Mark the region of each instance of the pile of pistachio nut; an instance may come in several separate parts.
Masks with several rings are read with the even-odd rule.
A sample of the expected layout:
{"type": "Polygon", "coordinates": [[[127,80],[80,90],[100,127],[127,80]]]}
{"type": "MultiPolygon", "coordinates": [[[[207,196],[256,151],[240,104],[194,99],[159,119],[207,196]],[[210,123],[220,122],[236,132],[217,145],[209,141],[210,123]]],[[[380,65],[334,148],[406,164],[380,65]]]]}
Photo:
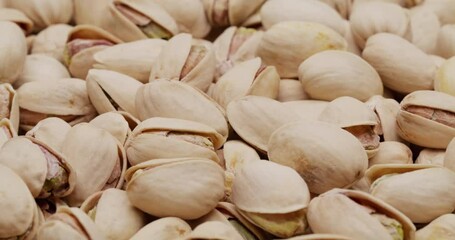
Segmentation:
{"type": "Polygon", "coordinates": [[[455,0],[0,0],[0,240],[364,240],[455,240],[455,54],[455,0]]]}

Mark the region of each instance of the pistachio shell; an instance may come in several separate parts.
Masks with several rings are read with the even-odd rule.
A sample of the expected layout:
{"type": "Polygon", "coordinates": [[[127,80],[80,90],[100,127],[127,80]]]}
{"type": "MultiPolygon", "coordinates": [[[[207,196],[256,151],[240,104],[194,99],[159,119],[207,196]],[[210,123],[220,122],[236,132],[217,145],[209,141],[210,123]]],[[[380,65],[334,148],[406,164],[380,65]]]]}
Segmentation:
{"type": "Polygon", "coordinates": [[[330,103],[326,101],[312,100],[298,100],[300,101],[296,101],[284,102],[283,104],[286,108],[292,110],[299,118],[300,119],[313,120],[317,120],[318,119],[320,114],[325,108],[325,107],[330,103]]]}
{"type": "Polygon", "coordinates": [[[70,78],[70,74],[64,65],[55,59],[51,57],[47,56],[43,54],[32,54],[27,56],[25,62],[23,70],[14,84],[14,87],[17,88],[28,82],[39,81],[53,81],[58,80],[64,78],[70,78]]]}
{"type": "Polygon", "coordinates": [[[61,151],[63,146],[63,142],[66,137],[66,135],[72,127],[68,123],[63,120],[59,118],[54,117],[50,117],[40,121],[36,126],[26,133],[26,136],[32,137],[38,139],[57,151],[61,151]]]}
{"type": "Polygon", "coordinates": [[[243,240],[243,238],[237,231],[225,224],[217,221],[210,221],[202,224],[196,227],[189,235],[184,238],[186,240],[209,240],[213,239],[222,240],[243,240]]]}
{"type": "Polygon", "coordinates": [[[11,22],[7,21],[0,21],[0,35],[3,36],[0,41],[0,47],[3,49],[0,54],[0,59],[3,59],[2,63],[0,66],[0,82],[5,83],[14,83],[19,76],[22,71],[27,53],[27,46],[24,34],[22,30],[15,24],[11,22]]]}
{"type": "Polygon", "coordinates": [[[73,27],[69,25],[63,24],[55,24],[57,25],[52,25],[41,31],[37,35],[34,41],[31,51],[32,54],[44,54],[54,58],[63,63],[63,57],[64,49],[66,44],[67,38],[73,27]]]}
{"type": "Polygon", "coordinates": [[[31,32],[33,28],[33,22],[22,12],[16,9],[10,8],[1,8],[1,5],[0,7],[0,21],[10,21],[15,23],[20,27],[21,27],[23,31],[27,34],[31,32]]]}
{"type": "Polygon", "coordinates": [[[17,137],[17,131],[13,128],[11,123],[9,119],[5,118],[4,118],[0,120],[0,149],[4,144],[6,142],[12,138],[17,137]]]}
{"type": "Polygon", "coordinates": [[[0,118],[0,119],[4,119],[5,118],[9,120],[14,134],[18,134],[17,133],[19,126],[20,114],[19,107],[18,94],[10,84],[6,83],[7,84],[0,84],[0,93],[2,100],[1,105],[0,103],[1,108],[0,113],[1,111],[0,118]]]}
{"type": "Polygon", "coordinates": [[[351,0],[322,0],[320,1],[327,4],[338,12],[344,19],[348,19],[351,12],[351,10],[353,3],[351,0]]]}
{"type": "Polygon", "coordinates": [[[433,165],[442,166],[444,165],[445,155],[446,150],[444,149],[431,149],[428,148],[421,150],[416,160],[415,161],[416,164],[433,165]]]}
{"type": "Polygon", "coordinates": [[[381,142],[378,151],[374,157],[370,158],[369,163],[369,167],[379,164],[399,163],[406,164],[412,164],[413,162],[412,157],[412,153],[408,146],[400,142],[390,141],[384,141],[386,142],[381,142]]]}
{"type": "MultiPolygon", "coordinates": [[[[352,53],[358,56],[361,56],[361,50],[360,48],[355,41],[355,39],[354,35],[352,31],[352,28],[349,21],[347,20],[344,21],[345,29],[344,36],[346,40],[348,45],[347,47],[347,51],[352,53]]],[[[349,1],[347,0],[340,0],[343,1],[349,1]]]]}
{"type": "Polygon", "coordinates": [[[342,188],[349,187],[363,176],[368,164],[367,155],[361,143],[350,133],[334,125],[322,122],[306,120],[287,124],[276,130],[270,138],[268,145],[269,150],[268,156],[270,160],[290,167],[294,169],[304,178],[312,193],[320,194],[336,187],[342,188]]]}
{"type": "Polygon", "coordinates": [[[82,205],[81,210],[88,214],[95,223],[99,230],[109,239],[115,240],[116,239],[129,239],[137,232],[146,225],[146,215],[142,212],[134,207],[129,201],[125,191],[117,189],[108,189],[104,191],[95,193],[86,199],[82,205]]]}
{"type": "Polygon", "coordinates": [[[441,25],[436,14],[429,10],[424,8],[414,8],[409,11],[410,19],[411,37],[410,41],[419,48],[423,51],[430,54],[435,52],[436,48],[436,44],[438,39],[438,35],[441,25]]]}
{"type": "Polygon", "coordinates": [[[188,235],[191,231],[191,227],[184,221],[178,218],[174,217],[165,217],[154,221],[150,223],[137,232],[130,240],[147,240],[151,238],[158,240],[162,240],[179,239],[183,237],[188,235]]]}
{"type": "Polygon", "coordinates": [[[212,0],[202,0],[206,13],[207,18],[209,22],[212,26],[217,26],[221,27],[230,25],[234,26],[238,26],[247,19],[250,15],[254,14],[257,9],[266,1],[264,0],[253,0],[249,1],[235,0],[226,1],[212,0]]]}
{"type": "Polygon", "coordinates": [[[453,15],[453,11],[455,11],[455,4],[453,1],[449,0],[425,0],[420,7],[428,9],[434,12],[438,17],[442,25],[449,24],[454,24],[455,22],[455,16],[453,15]]]}
{"type": "Polygon", "coordinates": [[[109,132],[113,136],[123,145],[128,137],[131,134],[131,130],[127,121],[121,113],[115,112],[108,112],[98,116],[90,121],[89,123],[97,127],[105,130],[109,132]]]}
{"type": "Polygon", "coordinates": [[[260,156],[258,154],[254,149],[243,142],[236,140],[231,140],[226,142],[223,146],[223,151],[224,157],[226,164],[226,170],[235,173],[246,164],[251,161],[256,161],[260,160],[260,156]]]}
{"type": "Polygon", "coordinates": [[[439,217],[426,226],[420,229],[416,233],[416,239],[419,240],[436,239],[447,240],[455,238],[455,214],[446,214],[439,217]]]}
{"type": "Polygon", "coordinates": [[[291,238],[287,238],[286,240],[351,240],[351,238],[350,238],[336,234],[309,234],[307,235],[303,235],[291,238]]]}
{"type": "Polygon", "coordinates": [[[126,176],[127,183],[126,191],[130,200],[133,205],[141,210],[154,216],[161,217],[173,216],[185,219],[196,219],[206,214],[215,208],[216,204],[224,197],[224,178],[223,169],[217,164],[211,160],[202,158],[179,158],[175,159],[157,159],[141,163],[128,169],[126,176]],[[167,179],[163,182],[161,179],[167,179]]]}
{"type": "Polygon", "coordinates": [[[374,95],[382,95],[383,91],[383,86],[379,75],[374,68],[361,58],[349,52],[330,50],[317,53],[305,60],[299,67],[299,80],[301,81],[306,93],[313,99],[325,100],[330,101],[342,96],[348,96],[353,97],[361,101],[365,101],[374,95]]]}
{"type": "Polygon", "coordinates": [[[302,100],[308,100],[309,98],[308,94],[304,91],[303,86],[301,82],[293,79],[283,79],[279,81],[279,90],[277,100],[281,102],[297,101],[302,100]]]}
{"type": "Polygon", "coordinates": [[[396,116],[400,110],[400,104],[396,100],[382,97],[383,96],[373,96],[365,103],[374,111],[378,118],[380,123],[378,133],[383,136],[385,141],[396,141],[405,143],[405,141],[398,135],[397,128],[396,116]]]}
{"type": "Polygon", "coordinates": [[[274,25],[265,32],[257,50],[257,55],[262,58],[265,64],[270,65],[274,65],[282,78],[293,78],[298,76],[298,67],[300,63],[315,53],[327,50],[346,50],[347,46],[346,40],[339,34],[333,30],[323,25],[316,23],[292,21],[286,21],[274,25]]]}
{"type": "Polygon", "coordinates": [[[365,49],[362,54],[363,58],[373,66],[377,70],[381,77],[385,86],[395,91],[402,93],[409,93],[418,90],[431,90],[433,87],[433,79],[436,69],[436,65],[428,55],[418,48],[406,40],[398,36],[387,33],[381,33],[373,36],[368,39],[365,49]]]}
{"type": "Polygon", "coordinates": [[[455,77],[454,65],[455,67],[455,57],[452,57],[443,63],[439,69],[437,70],[436,75],[434,81],[434,87],[436,91],[442,92],[455,96],[455,86],[454,84],[455,80],[454,75],[455,77]]]}
{"type": "Polygon", "coordinates": [[[436,53],[441,56],[445,58],[450,58],[454,56],[455,56],[455,44],[453,43],[455,38],[455,24],[447,24],[449,25],[445,25],[440,28],[438,36],[436,45],[437,45],[436,53]]]}
{"type": "Polygon", "coordinates": [[[444,157],[443,164],[443,166],[455,172],[455,141],[452,139],[447,147],[444,157]]]}

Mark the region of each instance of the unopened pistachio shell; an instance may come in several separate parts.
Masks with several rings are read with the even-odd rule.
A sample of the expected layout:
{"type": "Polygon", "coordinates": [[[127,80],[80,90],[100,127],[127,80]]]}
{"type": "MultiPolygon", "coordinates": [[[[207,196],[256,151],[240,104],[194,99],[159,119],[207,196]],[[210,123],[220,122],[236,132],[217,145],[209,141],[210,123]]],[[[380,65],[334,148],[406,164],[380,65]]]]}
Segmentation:
{"type": "Polygon", "coordinates": [[[410,19],[410,24],[411,34],[410,42],[411,42],[423,51],[430,54],[435,52],[437,44],[438,36],[440,29],[441,25],[436,14],[429,10],[424,8],[414,8],[409,11],[410,19]]]}
{"type": "Polygon", "coordinates": [[[316,100],[297,100],[299,101],[294,101],[284,102],[283,104],[286,108],[291,110],[301,119],[314,120],[318,120],[319,116],[325,108],[329,103],[328,101],[316,100]]]}
{"type": "Polygon", "coordinates": [[[455,238],[455,214],[446,214],[441,216],[434,220],[426,226],[420,229],[416,233],[416,240],[423,240],[436,239],[447,240],[455,238]]]}
{"type": "Polygon", "coordinates": [[[423,0],[421,7],[424,8],[428,9],[434,12],[438,17],[442,25],[450,24],[454,24],[455,22],[455,15],[454,17],[453,12],[455,9],[455,2],[454,2],[450,0],[425,0],[424,2],[423,0]]]}
{"type": "Polygon", "coordinates": [[[436,91],[442,92],[455,96],[455,63],[455,57],[452,57],[444,62],[439,68],[436,73],[436,75],[434,81],[434,87],[436,91]]]}
{"type": "Polygon", "coordinates": [[[189,240],[209,240],[213,239],[222,240],[243,240],[243,238],[235,229],[224,223],[216,221],[210,221],[203,223],[195,228],[190,234],[182,239],[189,240]]]}
{"type": "Polygon", "coordinates": [[[378,151],[375,156],[369,159],[369,168],[373,165],[380,164],[398,163],[407,164],[413,164],[412,156],[412,152],[409,147],[404,144],[400,142],[390,141],[386,141],[380,143],[378,151]]]}
{"type": "Polygon", "coordinates": [[[299,81],[292,79],[283,79],[279,81],[279,90],[277,100],[281,102],[297,101],[302,100],[306,100],[310,98],[303,88],[302,83],[299,81]]]}
{"type": "Polygon", "coordinates": [[[37,81],[53,81],[58,80],[64,78],[70,78],[70,74],[66,68],[62,63],[55,59],[51,57],[47,56],[43,54],[31,54],[26,57],[24,67],[22,72],[19,76],[17,80],[14,84],[15,88],[19,88],[19,87],[28,82],[37,81]]]}
{"type": "Polygon", "coordinates": [[[130,240],[147,240],[151,238],[158,240],[164,240],[179,239],[190,234],[192,230],[190,226],[186,222],[181,219],[174,217],[163,217],[148,224],[144,227],[139,230],[130,240]]]}
{"type": "Polygon", "coordinates": [[[54,58],[63,63],[63,58],[64,50],[66,43],[68,35],[74,27],[66,24],[56,24],[50,26],[43,30],[38,33],[33,43],[31,51],[32,54],[44,54],[54,58]]]}
{"type": "Polygon", "coordinates": [[[437,48],[436,53],[441,56],[447,58],[449,58],[455,56],[455,44],[453,43],[455,38],[455,23],[451,24],[450,24],[442,26],[439,31],[437,42],[437,48]]]}
{"type": "Polygon", "coordinates": [[[117,112],[107,112],[97,116],[89,122],[89,123],[97,127],[105,130],[109,132],[113,136],[123,145],[130,134],[132,130],[130,128],[128,122],[123,115],[117,112]]]}
{"type": "Polygon", "coordinates": [[[22,71],[27,53],[27,46],[24,34],[21,29],[15,24],[11,22],[7,21],[0,21],[0,35],[5,36],[0,39],[0,47],[3,49],[0,54],[0,58],[4,59],[2,64],[0,66],[0,82],[5,83],[13,83],[19,76],[22,71]]]}

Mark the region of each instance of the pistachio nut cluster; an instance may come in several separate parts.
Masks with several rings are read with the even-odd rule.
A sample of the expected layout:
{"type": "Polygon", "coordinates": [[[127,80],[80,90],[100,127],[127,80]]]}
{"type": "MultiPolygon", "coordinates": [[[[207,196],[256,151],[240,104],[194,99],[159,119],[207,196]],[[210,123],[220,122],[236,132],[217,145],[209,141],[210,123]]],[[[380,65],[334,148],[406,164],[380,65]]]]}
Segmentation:
{"type": "Polygon", "coordinates": [[[339,240],[455,240],[455,0],[40,0],[0,0],[0,211],[0,240],[339,240]]]}

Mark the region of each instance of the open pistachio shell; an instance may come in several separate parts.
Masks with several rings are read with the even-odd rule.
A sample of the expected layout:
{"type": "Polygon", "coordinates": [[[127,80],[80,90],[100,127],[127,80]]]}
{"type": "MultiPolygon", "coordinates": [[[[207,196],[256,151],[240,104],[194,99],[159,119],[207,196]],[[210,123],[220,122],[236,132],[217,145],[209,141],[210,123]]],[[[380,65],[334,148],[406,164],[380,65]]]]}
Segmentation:
{"type": "Polygon", "coordinates": [[[355,40],[358,46],[362,49],[364,49],[367,41],[373,35],[380,33],[390,33],[400,37],[406,37],[409,33],[409,18],[405,10],[401,7],[395,4],[382,1],[369,1],[364,3],[356,5],[353,9],[350,19],[351,29],[355,40]]]}
{"type": "Polygon", "coordinates": [[[446,61],[438,68],[434,81],[434,87],[436,91],[442,92],[455,96],[455,63],[455,57],[452,57],[446,61]]]}
{"type": "Polygon", "coordinates": [[[37,81],[53,81],[58,80],[64,78],[70,78],[70,74],[65,66],[57,60],[49,56],[42,54],[32,54],[27,56],[22,73],[14,83],[14,87],[17,88],[28,82],[37,81]]]}
{"type": "Polygon", "coordinates": [[[438,38],[438,35],[441,25],[436,14],[429,10],[424,8],[414,8],[409,11],[410,19],[410,24],[411,34],[410,42],[411,42],[423,51],[430,54],[435,52],[438,38]]]}
{"type": "Polygon", "coordinates": [[[436,53],[441,56],[443,57],[448,58],[455,56],[455,44],[453,43],[455,38],[455,23],[453,24],[445,25],[440,28],[438,36],[436,53]]]}
{"type": "Polygon", "coordinates": [[[410,142],[423,147],[445,149],[455,135],[454,115],[455,111],[455,97],[444,93],[433,91],[416,91],[406,96],[400,104],[401,108],[397,116],[398,134],[404,139],[410,142]]]}
{"type": "Polygon", "coordinates": [[[187,240],[210,240],[214,239],[221,240],[243,240],[243,238],[236,230],[232,228],[227,224],[216,221],[208,221],[198,226],[187,236],[182,239],[187,240]]]}
{"type": "Polygon", "coordinates": [[[43,224],[39,230],[37,237],[38,240],[55,240],[59,239],[78,240],[94,240],[98,239],[102,240],[107,238],[100,232],[94,222],[83,211],[78,208],[60,207],[55,214],[47,219],[46,223],[43,224]]]}
{"type": "Polygon", "coordinates": [[[379,146],[378,151],[375,156],[369,159],[369,167],[379,164],[388,164],[392,163],[405,164],[413,164],[412,152],[409,147],[404,144],[400,142],[392,141],[384,141],[386,142],[381,142],[379,146]]]}
{"type": "Polygon", "coordinates": [[[293,79],[281,79],[279,82],[279,90],[277,100],[281,102],[297,101],[302,100],[308,100],[309,98],[308,94],[304,90],[301,82],[297,80],[293,79]]]}
{"type": "Polygon", "coordinates": [[[165,217],[154,221],[148,224],[137,232],[130,240],[148,240],[152,238],[156,240],[163,240],[180,239],[188,235],[192,231],[190,226],[184,221],[178,218],[174,217],[165,217]]]}
{"type": "Polygon", "coordinates": [[[196,219],[206,214],[215,208],[216,204],[224,197],[224,173],[222,168],[216,163],[210,159],[198,158],[177,158],[175,159],[159,159],[147,161],[134,166],[128,169],[126,176],[127,184],[126,191],[131,202],[134,206],[145,212],[154,216],[161,217],[173,216],[185,219],[196,219]]]}
{"type": "Polygon", "coordinates": [[[368,157],[360,141],[351,134],[335,125],[323,122],[306,120],[302,120],[297,122],[287,124],[276,130],[270,138],[268,145],[268,156],[271,161],[288,166],[294,169],[304,178],[312,193],[320,194],[336,187],[341,188],[347,188],[363,177],[368,164],[368,157]]]}
{"type": "Polygon", "coordinates": [[[18,94],[10,84],[6,83],[4,84],[0,84],[0,119],[4,119],[5,118],[9,120],[12,128],[13,129],[15,134],[17,133],[19,126],[20,116],[19,105],[18,94]]]}
{"type": "Polygon", "coordinates": [[[385,202],[366,193],[359,191],[339,189],[334,189],[315,198],[309,204],[307,217],[312,230],[316,233],[322,233],[339,234],[350,237],[354,239],[401,240],[411,240],[415,239],[415,227],[409,219],[402,213],[385,202]]]}
{"type": "Polygon", "coordinates": [[[290,122],[299,120],[298,116],[291,110],[287,109],[283,104],[275,100],[269,98],[256,96],[248,96],[232,101],[227,108],[227,114],[229,122],[238,135],[245,141],[261,152],[266,153],[268,149],[267,144],[272,133],[277,129],[283,125],[290,122]]]}
{"type": "Polygon", "coordinates": [[[285,21],[299,21],[320,23],[321,24],[331,28],[341,34],[344,35],[345,28],[341,16],[334,9],[320,1],[316,0],[308,0],[304,1],[296,0],[273,0],[265,2],[260,11],[263,26],[268,29],[274,24],[285,21]]]}
{"type": "Polygon", "coordinates": [[[190,34],[183,33],[175,36],[169,40],[160,53],[157,60],[152,66],[149,81],[165,78],[184,82],[203,91],[206,91],[213,79],[215,72],[215,56],[213,47],[203,42],[193,42],[190,34]]]}
{"type": "Polygon", "coordinates": [[[3,197],[0,203],[0,207],[3,213],[0,219],[0,238],[5,239],[14,239],[19,238],[29,240],[34,239],[37,229],[33,226],[37,224],[36,219],[38,212],[36,204],[24,181],[12,170],[0,163],[0,174],[2,177],[2,181],[0,181],[0,192],[3,197]]]}
{"type": "Polygon", "coordinates": [[[159,39],[146,39],[144,40],[140,40],[128,43],[122,43],[105,49],[95,54],[94,57],[95,62],[93,67],[97,69],[102,69],[114,71],[127,75],[143,83],[147,83],[149,79],[151,68],[150,68],[158,58],[162,48],[166,43],[166,41],[159,39]]]}
{"type": "Polygon", "coordinates": [[[17,131],[13,128],[11,123],[9,119],[5,118],[4,118],[0,120],[0,147],[9,140],[15,137],[17,137],[17,131]]]}
{"type": "Polygon", "coordinates": [[[455,15],[454,17],[453,13],[455,10],[455,2],[454,2],[450,0],[425,0],[421,5],[422,8],[425,8],[430,10],[434,12],[438,17],[442,25],[450,24],[454,24],[455,22],[455,15]]]}
{"type": "Polygon", "coordinates": [[[145,120],[152,117],[162,117],[183,119],[203,123],[213,128],[226,139],[228,134],[228,127],[224,111],[217,103],[201,91],[185,83],[178,81],[171,81],[163,79],[153,81],[140,87],[136,95],[136,106],[140,120],[145,120]]]}
{"type": "Polygon", "coordinates": [[[65,201],[71,206],[80,206],[84,200],[92,194],[103,189],[114,188],[122,188],[124,176],[127,164],[126,156],[123,147],[111,134],[104,130],[87,123],[82,123],[73,127],[68,133],[63,144],[62,152],[77,174],[77,179],[76,186],[73,191],[69,196],[65,197],[65,201]]]}
{"type": "Polygon", "coordinates": [[[415,223],[427,223],[444,214],[450,213],[455,210],[455,173],[448,169],[430,165],[416,164],[407,164],[403,165],[395,164],[383,164],[371,167],[366,173],[366,175],[372,184],[370,191],[372,195],[384,201],[393,206],[403,213],[415,223]]]}
{"type": "Polygon", "coordinates": [[[64,138],[65,140],[67,134],[71,128],[69,124],[63,120],[59,118],[54,117],[50,117],[40,121],[36,126],[25,134],[30,137],[35,138],[49,146],[57,151],[61,151],[63,144],[64,138]]]}
{"type": "Polygon", "coordinates": [[[398,134],[397,126],[396,117],[400,109],[400,104],[396,100],[382,97],[382,96],[377,95],[370,98],[366,103],[375,113],[379,120],[379,125],[377,131],[383,137],[384,141],[396,141],[406,143],[398,134]]]}
{"type": "Polygon", "coordinates": [[[24,32],[24,33],[28,34],[32,31],[33,27],[33,22],[22,12],[16,9],[10,8],[1,8],[0,6],[0,21],[10,21],[15,23],[20,27],[21,27],[24,32]]]}
{"type": "Polygon", "coordinates": [[[213,90],[212,95],[215,101],[225,108],[232,101],[247,95],[251,95],[262,96],[274,99],[276,99],[278,95],[280,79],[275,67],[271,66],[263,66],[260,58],[256,58],[240,63],[232,68],[219,78],[213,90]]]}
{"type": "Polygon", "coordinates": [[[86,81],[88,94],[91,101],[94,106],[100,114],[112,111],[116,111],[123,110],[137,117],[138,115],[135,104],[136,92],[143,84],[135,79],[123,74],[117,72],[106,70],[91,69],[88,73],[86,81]]]}
{"type": "Polygon", "coordinates": [[[439,217],[426,226],[420,229],[416,233],[416,240],[425,240],[434,239],[449,240],[455,238],[455,214],[446,214],[439,217]]]}
{"type": "Polygon", "coordinates": [[[433,80],[436,69],[436,65],[427,54],[408,41],[396,35],[388,33],[379,33],[369,38],[362,54],[363,58],[376,69],[381,77],[385,87],[401,93],[408,93],[419,90],[429,90],[433,89],[433,80]]]}
{"type": "Polygon", "coordinates": [[[14,170],[24,181],[32,194],[36,198],[46,198],[52,195],[58,197],[63,197],[69,195],[74,189],[76,182],[76,175],[71,165],[68,163],[63,155],[48,146],[44,143],[36,139],[28,137],[16,137],[5,143],[1,149],[0,154],[0,163],[14,170]]]}
{"type": "Polygon", "coordinates": [[[381,79],[379,75],[373,67],[357,55],[344,51],[329,50],[317,53],[310,57],[300,64],[298,71],[299,78],[307,94],[313,99],[330,101],[342,96],[348,96],[353,97],[361,101],[365,101],[374,95],[383,95],[383,87],[381,79]]]}
{"type": "Polygon", "coordinates": [[[297,115],[299,119],[314,120],[318,120],[319,116],[321,113],[329,103],[330,102],[318,100],[299,100],[297,101],[293,101],[285,102],[282,104],[286,107],[285,108],[289,109],[297,115]]]}
{"type": "Polygon", "coordinates": [[[0,35],[3,36],[0,41],[0,48],[4,49],[0,52],[0,58],[3,59],[2,64],[0,66],[0,83],[14,83],[19,76],[22,71],[27,53],[27,45],[25,37],[23,31],[15,23],[7,21],[0,21],[0,35]]]}
{"type": "Polygon", "coordinates": [[[421,150],[416,160],[415,161],[416,164],[420,164],[433,165],[442,166],[444,165],[445,155],[446,150],[444,149],[436,149],[426,148],[422,150],[421,150]]]}
{"type": "Polygon", "coordinates": [[[117,112],[107,112],[97,116],[96,118],[92,119],[89,123],[97,127],[105,130],[109,132],[113,136],[123,145],[130,134],[132,130],[131,130],[127,121],[123,115],[117,112]]]}
{"type": "Polygon", "coordinates": [[[74,27],[66,24],[56,24],[48,27],[37,34],[32,46],[31,53],[34,54],[44,54],[54,58],[63,63],[64,61],[64,51],[67,39],[67,37],[73,28],[74,27]]]}
{"type": "Polygon", "coordinates": [[[125,191],[117,189],[109,189],[95,193],[85,200],[80,209],[86,213],[91,218],[102,233],[109,239],[116,240],[129,239],[144,226],[146,225],[146,215],[131,204],[125,191]]]}
{"type": "Polygon", "coordinates": [[[253,0],[249,1],[235,0],[224,1],[226,0],[202,0],[206,13],[207,18],[209,22],[212,26],[216,26],[221,27],[232,25],[233,26],[237,26],[243,23],[250,15],[254,14],[257,9],[266,1],[264,0],[253,0]]]}
{"type": "Polygon", "coordinates": [[[262,58],[265,64],[275,66],[278,72],[282,78],[294,78],[298,76],[298,67],[302,62],[315,53],[327,50],[346,50],[347,46],[346,40],[339,34],[333,30],[319,23],[291,21],[285,21],[274,25],[265,32],[257,50],[257,55],[262,58]]]}

